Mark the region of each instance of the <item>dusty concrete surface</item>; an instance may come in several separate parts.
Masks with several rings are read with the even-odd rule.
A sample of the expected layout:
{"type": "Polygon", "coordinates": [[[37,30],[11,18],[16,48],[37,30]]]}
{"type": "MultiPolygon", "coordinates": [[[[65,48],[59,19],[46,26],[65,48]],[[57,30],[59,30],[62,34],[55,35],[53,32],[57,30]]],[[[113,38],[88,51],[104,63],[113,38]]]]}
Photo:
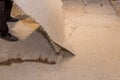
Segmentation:
{"type": "Polygon", "coordinates": [[[43,35],[36,31],[37,30],[39,26],[38,24],[30,23],[22,23],[22,21],[20,21],[16,23],[8,23],[10,30],[10,32],[18,37],[19,37],[19,41],[15,42],[11,42],[5,41],[1,39],[0,40],[1,43],[0,44],[1,44],[0,49],[0,62],[2,62],[6,61],[10,59],[16,59],[21,58],[23,60],[36,60],[41,59],[45,60],[46,58],[51,57],[51,59],[52,61],[57,58],[54,51],[51,47],[49,43],[45,37],[43,35]]]}
{"type": "MultiPolygon", "coordinates": [[[[49,80],[99,80],[120,80],[120,37],[119,39],[120,33],[120,20],[108,2],[105,2],[103,7],[100,6],[98,2],[93,0],[93,2],[87,4],[89,5],[85,7],[79,4],[83,4],[78,0],[67,0],[63,3],[67,5],[63,7],[67,10],[65,10],[66,18],[66,35],[68,35],[68,42],[72,44],[74,51],[75,49],[76,56],[71,58],[68,57],[64,59],[59,63],[55,65],[50,65],[39,63],[35,63],[29,62],[18,64],[13,64],[10,66],[0,66],[0,80],[49,80]],[[70,5],[70,8],[66,7],[70,5]],[[73,13],[72,9],[73,10],[75,11],[73,13]],[[79,10],[81,11],[79,13],[78,9],[79,10]]],[[[1,47],[3,46],[8,47],[4,45],[6,44],[9,45],[7,44],[9,43],[2,40],[1,47]]],[[[33,38],[31,37],[29,36],[29,38],[33,38]]],[[[11,47],[14,49],[16,48],[11,47]]]]}

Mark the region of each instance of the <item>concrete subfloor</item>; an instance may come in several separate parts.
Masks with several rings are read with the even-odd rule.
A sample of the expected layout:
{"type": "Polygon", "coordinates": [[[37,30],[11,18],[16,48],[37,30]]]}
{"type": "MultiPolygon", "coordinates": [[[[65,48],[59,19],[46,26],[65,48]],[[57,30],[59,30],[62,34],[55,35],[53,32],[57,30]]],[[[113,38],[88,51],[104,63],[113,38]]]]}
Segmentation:
{"type": "Polygon", "coordinates": [[[39,25],[37,24],[31,23],[27,24],[29,23],[22,23],[22,21],[20,21],[16,23],[8,23],[10,29],[10,33],[12,33],[12,34],[17,36],[18,38],[19,36],[19,41],[15,42],[10,42],[0,39],[0,43],[1,41],[0,46],[1,44],[0,49],[0,62],[2,62],[6,61],[10,59],[14,59],[29,60],[37,60],[42,57],[43,60],[49,57],[49,55],[51,59],[52,57],[51,61],[55,60],[54,59],[56,60],[55,52],[54,51],[51,47],[47,39],[41,34],[37,31],[36,31],[39,27],[39,25]]]}
{"type": "MultiPolygon", "coordinates": [[[[70,5],[76,5],[78,6],[73,7],[75,13],[69,12],[72,14],[65,13],[68,15],[66,21],[66,23],[71,23],[72,21],[72,24],[66,25],[66,32],[69,37],[68,38],[69,43],[72,45],[76,55],[75,57],[67,57],[62,60],[62,61],[55,65],[51,65],[40,63],[30,62],[18,63],[14,63],[10,66],[0,66],[0,80],[120,80],[120,37],[119,39],[120,31],[120,20],[110,5],[106,2],[103,7],[99,6],[99,4],[95,2],[91,3],[89,3],[86,7],[82,7],[81,5],[77,5],[80,0],[76,0],[76,2],[72,2],[75,0],[66,0],[65,4],[70,5]],[[81,9],[80,13],[76,11],[79,9],[77,8],[81,9]]],[[[5,41],[4,40],[1,44],[2,47],[5,42],[5,41]]],[[[67,11],[73,11],[67,8],[65,8],[69,10],[67,11]]],[[[66,7],[68,6],[63,6],[66,7]]]]}

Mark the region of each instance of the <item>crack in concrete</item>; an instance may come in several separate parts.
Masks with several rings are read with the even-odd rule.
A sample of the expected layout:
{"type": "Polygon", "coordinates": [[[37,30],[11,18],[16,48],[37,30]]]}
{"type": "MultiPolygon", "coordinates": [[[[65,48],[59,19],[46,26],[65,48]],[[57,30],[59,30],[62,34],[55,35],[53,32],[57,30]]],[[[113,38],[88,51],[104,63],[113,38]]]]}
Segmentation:
{"type": "Polygon", "coordinates": [[[77,29],[77,27],[75,27],[71,26],[72,30],[72,31],[69,35],[68,39],[66,40],[70,40],[69,39],[77,29]]]}

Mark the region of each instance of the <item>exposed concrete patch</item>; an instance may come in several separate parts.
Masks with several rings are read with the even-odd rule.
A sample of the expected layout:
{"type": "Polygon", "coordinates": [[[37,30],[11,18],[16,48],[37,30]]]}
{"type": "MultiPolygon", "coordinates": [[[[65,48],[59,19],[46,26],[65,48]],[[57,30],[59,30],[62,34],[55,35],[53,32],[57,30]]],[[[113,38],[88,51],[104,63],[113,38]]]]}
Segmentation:
{"type": "Polygon", "coordinates": [[[37,26],[36,29],[34,24],[32,25],[31,23],[31,26],[34,26],[34,28],[29,26],[24,25],[20,20],[20,22],[14,23],[9,23],[9,28],[11,29],[11,33],[12,33],[19,37],[20,41],[13,43],[2,40],[0,40],[1,41],[1,45],[3,46],[0,46],[0,62],[2,62],[13,59],[17,59],[19,58],[24,61],[25,60],[38,60],[47,61],[48,59],[48,62],[55,62],[59,60],[56,60],[61,58],[57,58],[63,56],[61,55],[57,55],[51,47],[49,43],[46,38],[43,37],[40,33],[36,32],[37,27],[38,28],[37,26]],[[3,42],[4,45],[2,45],[3,42]]]}

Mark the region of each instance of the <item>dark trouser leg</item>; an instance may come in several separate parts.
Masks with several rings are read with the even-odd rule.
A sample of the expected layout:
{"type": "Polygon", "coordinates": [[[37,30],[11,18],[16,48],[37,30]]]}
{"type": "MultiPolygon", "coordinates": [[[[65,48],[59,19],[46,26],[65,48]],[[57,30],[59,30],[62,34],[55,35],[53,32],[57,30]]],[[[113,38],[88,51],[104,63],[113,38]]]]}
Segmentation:
{"type": "Polygon", "coordinates": [[[5,7],[4,11],[5,9],[5,14],[7,19],[10,18],[11,14],[10,16],[11,12],[13,3],[13,1],[9,0],[4,0],[5,2],[5,7]]]}
{"type": "Polygon", "coordinates": [[[5,40],[13,42],[13,41],[17,41],[18,39],[18,38],[14,36],[7,32],[9,31],[6,21],[8,20],[6,20],[5,9],[5,0],[0,0],[0,37],[5,40]]]}
{"type": "Polygon", "coordinates": [[[8,33],[9,29],[8,31],[8,27],[6,21],[6,17],[4,11],[4,7],[5,5],[4,0],[0,0],[0,35],[6,35],[4,34],[8,33]]]}

